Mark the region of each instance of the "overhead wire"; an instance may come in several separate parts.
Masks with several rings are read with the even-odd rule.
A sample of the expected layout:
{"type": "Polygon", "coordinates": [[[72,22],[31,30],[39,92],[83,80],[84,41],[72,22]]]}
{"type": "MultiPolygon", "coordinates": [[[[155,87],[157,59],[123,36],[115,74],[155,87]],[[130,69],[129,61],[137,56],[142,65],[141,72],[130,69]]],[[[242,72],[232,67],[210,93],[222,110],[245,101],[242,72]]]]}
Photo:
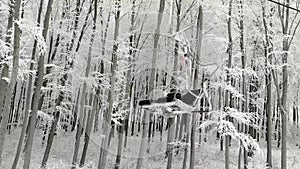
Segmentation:
{"type": "MultiPolygon", "coordinates": [[[[266,0],[273,3],[274,3],[278,5],[283,6],[287,8],[291,9],[295,11],[300,12],[300,10],[297,8],[292,7],[288,5],[284,4],[274,0],[266,0]]],[[[297,3],[298,3],[298,2],[297,1],[297,3]]]]}

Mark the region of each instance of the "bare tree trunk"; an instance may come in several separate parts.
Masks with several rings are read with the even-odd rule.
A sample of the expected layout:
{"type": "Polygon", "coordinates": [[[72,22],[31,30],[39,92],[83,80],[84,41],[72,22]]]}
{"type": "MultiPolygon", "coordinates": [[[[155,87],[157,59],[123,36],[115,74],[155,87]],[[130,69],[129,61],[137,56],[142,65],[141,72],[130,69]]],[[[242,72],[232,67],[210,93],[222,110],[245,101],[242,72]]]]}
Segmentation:
{"type": "MultiPolygon", "coordinates": [[[[18,143],[17,149],[14,161],[12,167],[12,169],[16,169],[17,165],[20,155],[26,131],[26,129],[28,125],[29,112],[31,100],[32,90],[32,83],[33,81],[32,76],[30,73],[29,77],[27,89],[26,93],[25,112],[23,119],[23,124],[20,137],[18,143]]],[[[37,41],[35,38],[34,42],[31,59],[32,61],[30,64],[30,70],[33,70],[34,68],[34,63],[37,47],[37,41]]],[[[41,0],[38,13],[37,26],[40,26],[42,9],[44,0],[41,0]]]]}
{"type": "MultiPolygon", "coordinates": [[[[129,69],[127,72],[127,76],[126,93],[126,100],[130,99],[127,106],[128,114],[126,115],[124,125],[125,123],[124,131],[125,129],[124,147],[128,146],[127,145],[127,140],[129,124],[129,120],[131,113],[131,101],[133,96],[131,91],[133,90],[133,86],[132,77],[131,73],[132,73],[133,66],[130,66],[129,69]]],[[[136,46],[135,43],[135,36],[134,31],[133,33],[134,28],[136,13],[136,0],[133,0],[132,3],[131,20],[131,24],[130,31],[131,35],[129,37],[129,45],[130,47],[129,54],[132,58],[132,59],[129,60],[129,64],[131,65],[132,64],[132,60],[134,56],[136,52],[135,51],[136,46]]]]}
{"type": "Polygon", "coordinates": [[[168,158],[167,165],[167,169],[171,169],[172,168],[173,152],[174,145],[173,144],[175,136],[175,117],[169,117],[169,124],[170,126],[168,132],[168,137],[167,152],[168,158]]]}
{"type": "MultiPolygon", "coordinates": [[[[41,89],[43,81],[44,69],[44,59],[45,53],[41,53],[40,56],[38,64],[38,69],[37,73],[36,86],[33,97],[32,105],[31,120],[29,126],[29,132],[28,136],[27,147],[25,151],[25,158],[23,168],[25,169],[29,169],[30,167],[30,161],[32,149],[33,142],[35,130],[35,126],[37,115],[39,101],[41,94],[41,89]]],[[[44,21],[44,29],[42,34],[45,41],[46,41],[48,31],[49,27],[50,17],[52,10],[52,8],[53,0],[49,0],[48,3],[44,21]]]]}
{"type": "Polygon", "coordinates": [[[43,157],[42,161],[41,168],[46,168],[47,163],[50,153],[50,152],[54,138],[55,134],[56,127],[58,123],[59,119],[60,113],[58,110],[57,112],[53,112],[53,119],[51,127],[48,138],[47,143],[47,144],[43,157]]]}
{"type": "MultiPolygon", "coordinates": [[[[266,70],[268,71],[265,78],[266,78],[267,96],[267,105],[266,109],[267,119],[267,164],[269,168],[272,168],[272,85],[272,80],[270,70],[266,70]]],[[[265,56],[266,58],[266,63],[267,61],[268,54],[267,52],[265,56]]],[[[267,50],[266,48],[265,50],[267,50]]]]}
{"type": "MultiPolygon", "coordinates": [[[[154,41],[153,52],[151,69],[150,84],[149,91],[152,92],[154,92],[153,91],[155,87],[155,78],[156,72],[157,58],[158,44],[160,36],[160,29],[162,21],[163,14],[165,6],[165,1],[167,0],[160,0],[160,2],[158,14],[157,23],[154,37],[154,41]]],[[[154,93],[152,93],[153,94],[149,97],[153,98],[154,97],[153,95],[154,93]]]]}
{"type": "MultiPolygon", "coordinates": [[[[58,33],[58,34],[55,41],[54,45],[54,49],[52,53],[49,52],[49,58],[47,59],[54,60],[58,49],[59,44],[60,45],[62,37],[61,39],[61,33],[58,33]]],[[[65,6],[63,4],[63,9],[61,17],[62,20],[65,19],[66,14],[65,10],[65,6]]],[[[59,28],[61,28],[63,23],[64,22],[60,21],[59,26],[59,28]]]]}
{"type": "MultiPolygon", "coordinates": [[[[77,160],[80,144],[80,140],[81,134],[83,130],[84,120],[83,121],[84,110],[85,100],[87,87],[87,83],[86,80],[89,76],[92,64],[91,62],[92,58],[92,49],[95,36],[96,29],[97,11],[97,1],[95,0],[94,7],[93,29],[93,32],[91,37],[88,55],[86,70],[85,75],[85,79],[83,85],[81,98],[80,105],[79,118],[77,128],[76,138],[72,164],[73,164],[72,168],[75,168],[76,162],[77,164],[77,160]]],[[[84,164],[84,160],[82,161],[82,165],[84,164]]],[[[85,159],[84,155],[82,159],[84,159],[85,159]]],[[[88,146],[88,144],[86,141],[87,145],[85,146],[88,146]]]]}
{"type": "Polygon", "coordinates": [[[72,116],[73,114],[73,121],[71,131],[74,131],[77,123],[78,110],[80,98],[81,88],[80,86],[77,92],[77,94],[74,110],[72,116]]]}
{"type": "MultiPolygon", "coordinates": [[[[239,24],[240,42],[240,50],[242,55],[241,56],[242,68],[245,72],[246,66],[246,54],[244,40],[244,2],[243,0],[239,0],[239,24]]],[[[248,112],[247,92],[246,85],[246,79],[245,74],[243,71],[242,80],[242,93],[245,99],[245,101],[242,101],[242,112],[248,112]]],[[[244,169],[247,169],[248,167],[248,153],[246,148],[244,146],[243,150],[244,148],[243,154],[244,152],[244,169]]],[[[245,128],[245,133],[248,134],[247,129],[248,128],[247,124],[240,124],[243,125],[245,128]]],[[[243,146],[240,146],[240,150],[242,147],[243,146]]],[[[241,156],[241,153],[240,154],[241,156]]]]}
{"type": "Polygon", "coordinates": [[[13,126],[15,130],[18,126],[19,120],[19,119],[21,112],[21,106],[23,99],[24,94],[26,90],[26,82],[22,82],[21,84],[20,82],[20,87],[19,91],[17,95],[19,95],[18,101],[17,103],[16,110],[13,112],[15,112],[11,118],[10,127],[11,128],[13,126]]]}
{"type": "MultiPolygon", "coordinates": [[[[287,119],[288,113],[287,101],[288,83],[288,74],[287,63],[289,47],[288,43],[289,43],[288,37],[289,19],[289,8],[285,8],[285,23],[283,31],[284,38],[283,43],[283,52],[282,62],[283,66],[282,71],[283,80],[282,85],[282,105],[283,109],[281,110],[282,126],[282,133],[281,131],[282,136],[281,155],[281,169],[287,169],[287,119]]],[[[289,7],[290,1],[290,0],[285,0],[286,3],[289,7]]]]}
{"type": "MultiPolygon", "coordinates": [[[[91,136],[92,125],[95,114],[96,109],[98,101],[97,103],[97,99],[98,100],[95,95],[93,107],[92,112],[89,113],[88,116],[85,139],[85,143],[84,146],[80,163],[80,166],[84,166],[85,161],[86,157],[86,153],[88,148],[90,136],[91,136]]],[[[91,66],[92,54],[92,49],[95,37],[96,32],[97,16],[98,12],[97,11],[98,9],[97,0],[95,0],[94,3],[94,8],[93,27],[93,32],[91,36],[90,44],[89,49],[87,67],[86,73],[86,77],[87,79],[89,74],[92,64],[91,66]]],[[[77,141],[80,142],[80,140],[77,141]]],[[[80,134],[79,132],[78,134],[80,134]]],[[[83,126],[83,123],[82,124],[83,126]]]]}
{"type": "MultiPolygon", "coordinates": [[[[167,164],[167,169],[171,169],[172,168],[173,152],[173,144],[175,137],[175,116],[170,116],[168,119],[169,124],[170,126],[168,131],[167,140],[167,149],[166,154],[168,159],[167,164]]],[[[174,86],[170,88],[174,88],[177,90],[176,82],[176,78],[177,64],[178,64],[176,60],[178,60],[178,55],[177,57],[175,53],[174,58],[174,65],[173,70],[174,76],[172,76],[171,86],[172,85],[174,86]]],[[[175,1],[173,0],[171,1],[170,18],[169,33],[172,34],[173,32],[172,28],[173,24],[173,17],[175,5],[175,1]]],[[[182,4],[177,4],[180,5],[182,4]]]]}
{"type": "MultiPolygon", "coordinates": [[[[218,110],[221,111],[222,111],[223,107],[222,109],[223,96],[222,98],[223,94],[222,89],[220,86],[218,89],[218,94],[219,98],[218,103],[218,110]]],[[[224,149],[224,148],[223,145],[224,147],[223,141],[224,143],[223,138],[220,134],[221,133],[217,133],[217,137],[220,138],[220,151],[223,151],[224,149]]]]}
{"type": "MultiPolygon", "coordinates": [[[[90,4],[90,6],[85,18],[84,23],[80,32],[79,37],[75,50],[76,54],[78,52],[81,45],[82,40],[84,35],[84,31],[85,32],[88,25],[88,21],[89,17],[92,12],[93,3],[92,2],[96,0],[92,0],[90,4]]],[[[76,36],[76,32],[75,35],[73,33],[73,37],[74,36],[76,36]]]]}
{"type": "MultiPolygon", "coordinates": [[[[173,68],[175,81],[174,82],[176,86],[177,84],[177,75],[179,60],[179,44],[178,40],[175,40],[174,57],[174,66],[173,68]]],[[[176,32],[179,32],[181,24],[181,14],[182,0],[175,0],[177,5],[175,6],[177,7],[176,10],[177,11],[176,16],[176,32]]]]}
{"type": "Polygon", "coordinates": [[[68,50],[69,55],[72,50],[75,42],[75,41],[77,37],[77,32],[79,20],[80,14],[81,13],[80,6],[81,2],[80,4],[80,0],[76,0],[75,18],[74,23],[73,33],[70,44],[68,50]]]}
{"type": "MultiPolygon", "coordinates": [[[[178,72],[179,56],[179,44],[178,40],[175,40],[174,53],[174,59],[173,76],[174,85],[177,85],[178,72]]],[[[175,0],[176,8],[176,31],[177,33],[180,29],[181,23],[181,14],[182,0],[175,0]]],[[[176,122],[175,137],[175,141],[176,139],[180,140],[182,136],[183,125],[184,124],[179,121],[182,120],[184,115],[179,115],[177,118],[176,122]]]]}
{"type": "Polygon", "coordinates": [[[115,3],[115,23],[114,38],[113,51],[112,56],[111,77],[110,81],[111,87],[108,98],[109,104],[109,106],[108,110],[105,115],[104,122],[104,133],[105,137],[101,144],[99,161],[98,165],[98,169],[104,169],[106,165],[107,152],[109,148],[109,138],[110,132],[111,116],[113,112],[113,108],[115,97],[116,74],[118,61],[118,53],[117,55],[118,47],[118,43],[117,41],[119,36],[120,16],[121,0],[116,0],[115,3]]]}
{"type": "MultiPolygon", "coordinates": [[[[3,78],[8,78],[8,72],[9,74],[8,65],[6,64],[3,65],[1,76],[0,79],[0,103],[3,103],[4,102],[7,89],[8,85],[8,81],[3,78]]],[[[4,111],[3,110],[3,105],[0,105],[0,112],[4,111]]]]}
{"type": "MultiPolygon", "coordinates": [[[[190,114],[186,114],[188,115],[186,116],[184,121],[185,125],[185,132],[184,130],[185,135],[184,135],[186,143],[188,144],[190,141],[190,135],[191,123],[190,125],[191,121],[191,116],[190,114]]],[[[184,149],[184,154],[183,165],[182,169],[186,169],[187,162],[188,158],[188,148],[187,145],[184,149]]]]}
{"type": "MultiPolygon", "coordinates": [[[[196,63],[194,63],[195,67],[193,89],[197,89],[199,84],[199,66],[197,63],[200,61],[202,44],[203,30],[203,14],[202,7],[203,6],[199,5],[197,23],[197,33],[196,37],[197,41],[196,48],[196,55],[195,59],[196,63]]],[[[194,169],[195,161],[195,149],[196,125],[196,115],[194,112],[192,115],[192,124],[191,143],[191,150],[190,165],[190,169],[194,169]]]]}
{"type": "MultiPolygon", "coordinates": [[[[8,65],[6,64],[3,65],[1,76],[0,79],[0,103],[4,103],[5,97],[7,92],[6,91],[8,90],[8,86],[9,82],[4,78],[8,78],[9,70],[8,65]]],[[[0,111],[2,114],[3,108],[4,108],[2,104],[0,104],[0,111]]]]}
{"type": "Polygon", "coordinates": [[[265,35],[266,44],[265,47],[265,68],[266,73],[265,77],[266,81],[267,93],[266,112],[267,116],[267,166],[268,168],[272,168],[272,99],[272,86],[271,71],[268,67],[268,63],[269,55],[272,51],[272,47],[270,43],[268,25],[267,26],[266,13],[266,1],[264,0],[261,1],[262,5],[262,10],[263,20],[265,35]]]}
{"type": "Polygon", "coordinates": [[[7,130],[8,132],[6,133],[10,134],[11,132],[11,123],[13,115],[14,115],[16,103],[16,98],[18,94],[17,91],[18,93],[18,83],[17,81],[14,87],[11,99],[9,110],[8,109],[9,113],[8,121],[7,130]]]}
{"type": "MultiPolygon", "coordinates": [[[[160,0],[158,15],[157,24],[155,31],[154,38],[154,42],[153,49],[151,73],[149,83],[150,81],[149,90],[150,98],[154,98],[154,92],[153,92],[155,88],[157,80],[156,76],[157,74],[156,68],[157,66],[157,60],[158,46],[160,35],[160,31],[163,15],[164,10],[165,6],[165,0],[160,0]]],[[[150,146],[150,141],[151,127],[153,124],[153,115],[151,114],[150,113],[149,130],[148,145],[147,152],[149,152],[150,146]]]]}
{"type": "MultiPolygon", "coordinates": [[[[101,38],[102,48],[101,53],[102,57],[104,57],[106,52],[106,44],[107,34],[109,26],[111,14],[111,12],[110,10],[108,15],[106,25],[104,30],[103,26],[103,22],[102,17],[99,18],[101,18],[100,22],[102,29],[101,34],[101,38]]],[[[97,131],[98,129],[98,121],[101,121],[101,119],[98,119],[99,115],[99,113],[101,112],[97,111],[95,117],[95,122],[94,131],[97,131]]],[[[104,72],[104,62],[102,59],[100,62],[100,72],[103,76],[104,72]]],[[[99,11],[101,17],[103,13],[103,6],[102,7],[101,5],[100,12],[99,11]]],[[[102,5],[103,5],[103,0],[101,2],[102,5]]],[[[101,117],[103,117],[102,114],[101,117]]]]}
{"type": "Polygon", "coordinates": [[[85,163],[86,156],[88,148],[91,135],[93,120],[94,120],[95,112],[97,111],[98,99],[97,95],[95,95],[93,101],[93,106],[92,104],[93,108],[92,111],[88,113],[88,117],[86,125],[85,139],[85,143],[83,149],[81,158],[80,163],[80,167],[83,167],[85,163]]]}
{"type": "MultiPolygon", "coordinates": [[[[282,126],[281,135],[282,133],[281,141],[282,145],[281,146],[281,169],[287,169],[287,126],[288,110],[287,103],[288,81],[288,70],[287,66],[288,52],[294,36],[294,34],[290,35],[292,31],[293,28],[293,32],[295,33],[298,27],[300,22],[299,21],[296,27],[292,28],[293,20],[291,25],[289,25],[289,19],[290,14],[289,10],[290,0],[285,0],[284,2],[285,6],[281,8],[280,4],[279,6],[278,4],[278,10],[280,18],[282,28],[282,32],[284,37],[283,40],[283,47],[282,62],[283,66],[282,71],[282,94],[281,99],[279,95],[278,96],[279,100],[278,101],[281,114],[282,126]]],[[[279,88],[277,83],[276,86],[277,93],[279,92],[279,88]]],[[[296,19],[298,13],[294,15],[294,19],[296,19]]],[[[273,72],[272,72],[274,77],[275,79],[275,76],[273,72]]]]}
{"type": "Polygon", "coordinates": [[[123,141],[124,133],[124,122],[122,121],[120,126],[117,126],[118,130],[117,128],[118,134],[118,144],[117,153],[115,165],[115,169],[119,169],[120,167],[121,160],[122,154],[123,141]]]}
{"type": "MultiPolygon", "coordinates": [[[[229,3],[229,11],[228,13],[229,17],[227,21],[228,31],[228,39],[229,37],[228,46],[228,66],[229,70],[231,68],[232,60],[232,49],[233,43],[232,39],[231,26],[232,8],[232,0],[230,0],[229,3]]],[[[226,135],[225,138],[225,169],[229,169],[229,148],[230,136],[226,135]]],[[[230,100],[229,91],[227,90],[225,94],[225,106],[228,107],[230,106],[230,100]]],[[[230,85],[230,80],[231,82],[229,75],[227,75],[227,85],[230,85]]],[[[226,120],[229,120],[229,118],[226,118],[226,120]]]]}
{"type": "MultiPolygon", "coordinates": [[[[75,169],[77,162],[78,152],[79,154],[80,141],[81,135],[83,131],[84,121],[84,109],[86,97],[86,93],[87,87],[86,80],[84,80],[82,89],[81,98],[79,103],[80,105],[79,116],[77,124],[77,128],[75,140],[75,144],[73,156],[72,163],[72,169],[75,169]]],[[[88,67],[87,65],[85,75],[89,76],[88,67]]],[[[85,78],[87,78],[86,76],[85,78]]]]}
{"type": "Polygon", "coordinates": [[[141,143],[139,151],[137,164],[136,169],[142,169],[143,159],[144,161],[144,155],[146,148],[146,146],[145,146],[147,142],[147,135],[149,128],[149,124],[148,126],[149,120],[149,114],[151,113],[147,111],[149,110],[145,110],[142,109],[143,112],[144,110],[143,118],[143,131],[142,136],[141,143]]]}
{"type": "MultiPolygon", "coordinates": [[[[20,12],[21,0],[15,0],[14,7],[14,20],[15,18],[14,27],[14,36],[13,55],[13,64],[11,76],[10,81],[8,85],[8,88],[4,102],[4,106],[3,110],[1,123],[0,130],[0,165],[1,167],[2,159],[3,147],[4,145],[7,128],[7,126],[9,118],[9,110],[11,101],[12,93],[15,87],[17,81],[17,77],[19,68],[19,64],[20,46],[20,29],[18,24],[20,12]]],[[[2,104],[1,102],[0,105],[2,104]]]]}
{"type": "MultiPolygon", "coordinates": [[[[156,68],[158,44],[160,35],[160,29],[162,21],[163,14],[165,6],[165,1],[167,0],[160,0],[157,22],[154,38],[153,54],[152,59],[152,63],[150,80],[149,93],[150,98],[152,98],[154,97],[154,93],[153,91],[155,87],[155,82],[156,68]]],[[[140,169],[142,166],[144,152],[140,152],[145,150],[142,148],[146,146],[144,140],[144,132],[146,131],[143,131],[143,137],[141,142],[139,156],[138,160],[137,169],[140,169]]],[[[147,119],[151,115],[146,115],[145,114],[144,119],[147,119]]],[[[149,130],[149,128],[145,127],[144,126],[144,130],[149,130]]],[[[146,125],[150,125],[151,121],[149,121],[149,124],[147,122],[146,125]]]]}

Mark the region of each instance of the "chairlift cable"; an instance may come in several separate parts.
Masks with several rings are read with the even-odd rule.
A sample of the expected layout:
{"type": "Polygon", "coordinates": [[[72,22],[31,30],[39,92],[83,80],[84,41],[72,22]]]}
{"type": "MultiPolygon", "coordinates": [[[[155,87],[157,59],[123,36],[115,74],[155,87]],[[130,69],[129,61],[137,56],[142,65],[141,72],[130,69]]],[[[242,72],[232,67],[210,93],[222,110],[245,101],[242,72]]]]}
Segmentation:
{"type": "Polygon", "coordinates": [[[297,8],[292,7],[288,5],[284,4],[281,3],[273,0],[269,0],[267,1],[275,3],[281,6],[283,6],[287,8],[291,9],[295,11],[300,12],[300,10],[297,8]]]}

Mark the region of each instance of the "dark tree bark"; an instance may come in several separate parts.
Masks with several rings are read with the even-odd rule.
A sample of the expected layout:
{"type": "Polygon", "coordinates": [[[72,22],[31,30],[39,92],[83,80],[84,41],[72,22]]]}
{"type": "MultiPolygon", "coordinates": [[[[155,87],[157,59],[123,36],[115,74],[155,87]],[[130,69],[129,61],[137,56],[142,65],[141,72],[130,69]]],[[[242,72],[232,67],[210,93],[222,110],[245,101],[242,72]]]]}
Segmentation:
{"type": "MultiPolygon", "coordinates": [[[[43,81],[44,71],[44,61],[45,53],[41,53],[39,58],[38,65],[37,77],[36,81],[36,85],[33,97],[32,106],[31,120],[29,126],[29,131],[27,144],[25,152],[25,158],[24,162],[23,169],[29,169],[30,167],[30,162],[32,149],[33,141],[35,130],[35,125],[37,117],[38,106],[41,95],[41,89],[43,81]]],[[[48,3],[44,21],[44,27],[42,35],[45,41],[46,41],[47,36],[49,27],[50,17],[52,10],[52,8],[53,0],[49,0],[48,3]]]]}
{"type": "Polygon", "coordinates": [[[266,19],[266,1],[264,0],[261,1],[262,5],[263,25],[264,25],[265,37],[266,44],[265,45],[265,65],[266,73],[265,77],[266,81],[267,93],[266,111],[267,119],[267,161],[267,167],[272,168],[272,99],[272,86],[271,71],[268,67],[269,54],[272,52],[272,48],[270,43],[268,25],[266,19]]]}
{"type": "MultiPolygon", "coordinates": [[[[29,76],[26,94],[25,109],[25,113],[23,119],[23,124],[20,137],[19,138],[17,149],[14,161],[12,167],[12,169],[16,169],[17,165],[20,155],[22,147],[22,146],[26,132],[26,129],[28,125],[29,113],[31,101],[32,90],[33,78],[31,74],[29,76]]],[[[35,39],[34,41],[32,53],[31,58],[32,62],[30,64],[30,68],[28,69],[33,70],[34,68],[34,63],[37,47],[37,40],[35,39]]],[[[42,10],[43,8],[43,4],[44,0],[41,0],[38,13],[37,26],[40,26],[42,10]]]]}
{"type": "MultiPolygon", "coordinates": [[[[197,41],[196,48],[196,54],[195,59],[196,63],[195,64],[194,62],[195,67],[194,78],[193,89],[198,89],[199,87],[199,66],[197,63],[199,63],[202,53],[201,51],[202,47],[203,28],[203,10],[201,4],[198,9],[197,24],[197,33],[196,37],[197,41]]],[[[197,119],[196,113],[193,113],[192,116],[191,141],[191,150],[190,165],[190,169],[194,169],[195,161],[195,148],[196,126],[196,117],[197,119]]],[[[203,102],[202,105],[204,105],[203,102]]],[[[199,102],[201,102],[200,100],[199,102]]],[[[203,115],[202,113],[201,115],[203,115]]]]}
{"type": "Polygon", "coordinates": [[[111,87],[108,97],[109,106],[107,111],[104,117],[104,133],[105,137],[102,141],[100,150],[100,154],[98,166],[98,169],[104,169],[106,165],[107,152],[109,147],[109,137],[110,131],[111,117],[114,108],[113,107],[115,96],[116,79],[116,75],[118,59],[118,53],[117,55],[118,47],[118,42],[117,42],[119,35],[120,18],[120,14],[121,0],[116,0],[115,3],[115,21],[114,38],[113,51],[112,56],[111,77],[110,81],[111,87]]]}
{"type": "MultiPolygon", "coordinates": [[[[2,159],[3,148],[4,144],[7,130],[7,128],[9,117],[9,112],[11,101],[11,97],[12,99],[14,89],[17,81],[17,77],[19,69],[20,46],[20,31],[21,33],[18,23],[15,21],[18,21],[20,17],[20,14],[21,0],[15,0],[14,5],[9,6],[14,8],[9,10],[14,10],[14,34],[13,55],[13,64],[11,76],[10,81],[8,85],[8,89],[6,93],[6,98],[5,96],[4,104],[3,113],[0,111],[2,117],[0,129],[0,165],[1,167],[2,159]]],[[[0,103],[0,107],[2,107],[3,103],[4,102],[0,103]]]]}
{"type": "MultiPolygon", "coordinates": [[[[227,49],[228,57],[228,68],[230,69],[232,65],[232,50],[233,42],[232,38],[231,25],[232,9],[232,5],[233,1],[231,0],[229,2],[229,9],[228,13],[229,17],[227,21],[228,37],[228,51],[227,49]]],[[[225,135],[225,169],[229,169],[229,148],[230,136],[225,135]]],[[[225,107],[230,107],[230,95],[228,89],[225,93],[225,107]]],[[[227,75],[227,85],[230,85],[231,80],[229,75],[227,75]]],[[[229,120],[229,118],[226,118],[226,120],[229,120]]]]}
{"type": "MultiPolygon", "coordinates": [[[[91,134],[93,121],[95,114],[96,109],[98,102],[97,96],[96,94],[93,100],[93,107],[92,111],[88,113],[87,126],[85,132],[85,142],[84,147],[82,152],[82,156],[80,162],[80,166],[84,166],[85,161],[89,143],[90,138],[91,134]]],[[[88,56],[86,79],[87,78],[91,68],[92,52],[93,46],[95,38],[96,30],[96,29],[98,10],[97,0],[95,0],[93,4],[90,5],[94,7],[93,23],[93,27],[92,29],[93,31],[91,37],[88,56]]],[[[80,141],[79,139],[78,141],[80,141]]]]}

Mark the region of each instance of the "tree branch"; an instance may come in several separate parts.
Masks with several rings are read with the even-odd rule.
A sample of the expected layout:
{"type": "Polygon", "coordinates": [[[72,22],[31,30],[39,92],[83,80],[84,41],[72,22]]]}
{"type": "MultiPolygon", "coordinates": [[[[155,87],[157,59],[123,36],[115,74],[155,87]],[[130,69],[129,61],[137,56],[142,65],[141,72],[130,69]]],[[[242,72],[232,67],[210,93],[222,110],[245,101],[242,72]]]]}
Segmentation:
{"type": "Polygon", "coordinates": [[[191,9],[194,5],[194,2],[195,4],[196,0],[194,0],[189,7],[185,12],[180,21],[180,23],[183,21],[187,14],[191,9]]]}

